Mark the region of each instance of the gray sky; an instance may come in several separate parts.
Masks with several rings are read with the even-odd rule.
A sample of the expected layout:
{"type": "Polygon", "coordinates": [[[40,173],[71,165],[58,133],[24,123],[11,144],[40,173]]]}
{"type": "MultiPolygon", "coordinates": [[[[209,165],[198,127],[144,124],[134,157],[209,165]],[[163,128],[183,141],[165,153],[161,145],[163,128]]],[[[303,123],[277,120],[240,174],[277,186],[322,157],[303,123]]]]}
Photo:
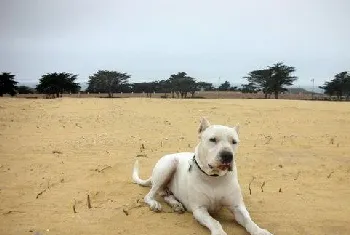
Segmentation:
{"type": "Polygon", "coordinates": [[[234,83],[246,82],[242,77],[252,70],[265,67],[279,61],[283,61],[288,65],[296,67],[299,79],[296,85],[311,85],[310,79],[314,78],[316,84],[321,84],[338,72],[350,70],[350,0],[249,0],[245,1],[225,0],[98,0],[0,0],[0,71],[8,71],[14,73],[20,82],[36,82],[42,74],[50,72],[71,72],[79,75],[79,81],[88,81],[88,76],[100,69],[116,70],[132,74],[131,81],[143,81],[168,78],[170,74],[185,70],[190,76],[206,81],[217,83],[220,75],[222,83],[226,79],[234,83]]]}

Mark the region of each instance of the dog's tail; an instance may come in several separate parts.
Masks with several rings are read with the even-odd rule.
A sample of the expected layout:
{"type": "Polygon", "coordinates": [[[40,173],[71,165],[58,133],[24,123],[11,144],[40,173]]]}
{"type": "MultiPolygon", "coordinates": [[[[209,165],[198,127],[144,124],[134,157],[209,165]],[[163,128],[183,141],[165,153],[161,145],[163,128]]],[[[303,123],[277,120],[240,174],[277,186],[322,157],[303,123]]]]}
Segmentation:
{"type": "Polygon", "coordinates": [[[132,177],[133,181],[138,184],[142,186],[151,186],[152,182],[151,181],[151,177],[146,180],[143,180],[139,178],[139,163],[137,159],[134,164],[133,172],[132,177]]]}

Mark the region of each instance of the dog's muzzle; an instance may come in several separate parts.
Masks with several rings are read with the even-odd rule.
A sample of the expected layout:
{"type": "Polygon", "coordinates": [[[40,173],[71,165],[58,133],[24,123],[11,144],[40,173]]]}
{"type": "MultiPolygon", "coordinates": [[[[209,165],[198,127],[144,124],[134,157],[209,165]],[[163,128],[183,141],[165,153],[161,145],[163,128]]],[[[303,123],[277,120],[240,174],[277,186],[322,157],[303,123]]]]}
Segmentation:
{"type": "Polygon", "coordinates": [[[232,170],[233,154],[232,152],[226,151],[222,151],[219,156],[220,157],[220,161],[221,163],[218,168],[222,170],[230,170],[228,171],[232,170]]]}

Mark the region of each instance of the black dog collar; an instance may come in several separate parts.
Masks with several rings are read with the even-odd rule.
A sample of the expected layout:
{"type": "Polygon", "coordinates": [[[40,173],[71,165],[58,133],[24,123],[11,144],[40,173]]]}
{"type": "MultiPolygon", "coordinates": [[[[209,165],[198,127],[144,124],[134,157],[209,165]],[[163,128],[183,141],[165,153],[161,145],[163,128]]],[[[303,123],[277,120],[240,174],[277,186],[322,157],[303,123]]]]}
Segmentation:
{"type": "Polygon", "coordinates": [[[193,159],[194,162],[201,171],[208,176],[216,177],[220,175],[217,174],[210,175],[208,174],[204,171],[203,171],[196,160],[195,156],[194,154],[193,159]]]}

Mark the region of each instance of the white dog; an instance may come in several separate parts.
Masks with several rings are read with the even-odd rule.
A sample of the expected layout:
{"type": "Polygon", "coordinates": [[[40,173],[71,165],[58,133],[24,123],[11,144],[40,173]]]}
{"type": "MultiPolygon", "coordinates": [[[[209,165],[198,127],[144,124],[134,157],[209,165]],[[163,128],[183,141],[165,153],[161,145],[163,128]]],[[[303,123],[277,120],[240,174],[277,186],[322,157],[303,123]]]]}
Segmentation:
{"type": "Polygon", "coordinates": [[[196,220],[210,230],[212,235],[227,235],[220,223],[208,213],[215,212],[225,206],[233,213],[236,220],[242,226],[252,235],[272,235],[268,231],[259,227],[251,218],[244,204],[240,186],[238,181],[237,172],[235,161],[235,153],[237,149],[239,141],[238,132],[238,126],[230,127],[219,125],[210,125],[207,119],[202,118],[199,130],[199,137],[200,141],[195,149],[195,153],[189,153],[185,152],[166,155],[157,162],[153,170],[152,176],[146,180],[139,179],[138,161],[135,162],[132,177],[135,183],[144,186],[152,186],[150,191],[144,198],[145,203],[147,203],[153,211],[161,211],[161,204],[155,200],[156,193],[163,196],[165,201],[177,212],[183,212],[186,210],[193,213],[196,220]]]}

